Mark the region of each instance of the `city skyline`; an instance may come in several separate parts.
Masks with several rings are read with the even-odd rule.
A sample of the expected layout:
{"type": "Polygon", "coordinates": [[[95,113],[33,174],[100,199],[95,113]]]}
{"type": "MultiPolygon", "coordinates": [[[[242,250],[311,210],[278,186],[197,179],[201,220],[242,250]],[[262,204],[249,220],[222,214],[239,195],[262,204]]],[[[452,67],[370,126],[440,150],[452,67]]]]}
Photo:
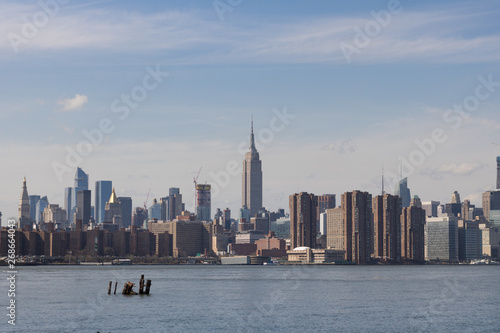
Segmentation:
{"type": "MultiPolygon", "coordinates": [[[[500,100],[498,4],[484,1],[451,3],[404,2],[391,13],[387,1],[367,2],[362,6],[321,1],[313,8],[299,2],[287,3],[244,2],[221,19],[211,3],[196,6],[188,1],[178,5],[153,2],[147,5],[87,2],[63,5],[45,25],[15,51],[7,37],[1,43],[0,67],[6,79],[1,84],[2,109],[0,120],[5,124],[23,124],[22,136],[18,126],[6,126],[0,134],[0,145],[5,157],[1,172],[0,210],[5,220],[16,215],[19,187],[26,175],[30,195],[48,196],[48,201],[64,207],[64,188],[72,186],[76,166],[58,177],[53,163],[66,164],[67,148],[75,150],[89,137],[97,142],[77,166],[90,175],[90,183],[111,179],[120,195],[132,197],[134,207],[142,206],[151,187],[151,198],[161,199],[170,187],[181,188],[188,211],[194,211],[193,178],[202,165],[199,183],[212,184],[212,207],[238,209],[241,203],[241,163],[248,144],[248,121],[254,113],[256,145],[263,163],[263,205],[270,211],[288,207],[288,195],[299,192],[340,194],[355,189],[380,194],[380,176],[384,167],[388,192],[395,188],[390,175],[398,175],[402,161],[410,190],[424,201],[448,201],[453,190],[479,207],[482,192],[495,189],[495,156],[500,155],[498,108],[500,100]],[[364,29],[379,21],[380,31],[347,59],[340,45],[355,45],[357,29],[364,29]],[[145,91],[137,88],[151,87],[144,99],[134,107],[121,101],[122,96],[145,91]],[[126,13],[134,24],[116,24],[113,13],[126,13]],[[96,131],[104,118],[113,122],[103,125],[102,139],[96,131]],[[148,36],[139,42],[132,36],[148,36]],[[419,166],[408,161],[420,158],[419,166]],[[377,14],[390,12],[390,19],[377,14]],[[233,161],[239,166],[231,173],[233,161]],[[99,33],[93,28],[99,20],[99,33]],[[200,37],[186,39],[186,34],[200,37]]],[[[0,33],[22,35],[24,20],[44,10],[37,4],[7,1],[1,4],[0,33]]]]}

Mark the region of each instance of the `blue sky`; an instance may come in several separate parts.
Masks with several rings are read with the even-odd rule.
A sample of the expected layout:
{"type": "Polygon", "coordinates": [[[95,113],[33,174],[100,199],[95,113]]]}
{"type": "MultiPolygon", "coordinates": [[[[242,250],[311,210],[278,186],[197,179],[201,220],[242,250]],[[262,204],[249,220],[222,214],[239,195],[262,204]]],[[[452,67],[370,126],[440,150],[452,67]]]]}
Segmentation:
{"type": "MultiPolygon", "coordinates": [[[[72,185],[74,170],[58,177],[53,167],[55,162],[65,164],[66,146],[74,149],[86,139],[82,132],[97,129],[101,120],[108,117],[116,127],[78,163],[90,176],[91,184],[102,179],[113,180],[118,196],[132,195],[135,206],[142,206],[150,187],[153,198],[164,196],[170,187],[180,187],[189,209],[193,204],[193,177],[203,165],[200,179],[221,188],[213,198],[213,207],[238,209],[241,203],[241,176],[235,173],[225,182],[215,176],[225,172],[227,165],[244,158],[238,146],[248,139],[250,118],[253,113],[256,132],[266,141],[261,146],[264,176],[264,205],[271,210],[287,206],[288,196],[298,190],[321,194],[360,189],[379,194],[382,165],[388,174],[398,174],[399,164],[420,149],[415,141],[426,141],[437,127],[448,137],[405,174],[412,192],[425,200],[448,202],[454,190],[480,206],[480,193],[493,187],[495,179],[495,156],[500,155],[499,120],[500,87],[480,91],[489,93],[460,124],[442,118],[456,105],[472,99],[481,78],[500,83],[500,5],[494,1],[380,1],[341,2],[325,1],[223,1],[221,2],[237,4],[220,16],[211,1],[78,1],[52,6],[48,15],[38,2],[0,1],[0,123],[0,143],[2,155],[0,205],[5,220],[16,215],[23,176],[27,177],[29,194],[47,195],[51,203],[63,204],[64,187],[72,185]],[[112,109],[113,101],[142,86],[149,68],[169,73],[123,120],[112,109]],[[272,132],[272,139],[266,139],[277,113],[293,114],[282,130],[272,132]],[[371,29],[367,45],[356,44],[357,31],[371,29]],[[38,31],[26,36],[26,22],[32,22],[38,17],[38,31]],[[363,45],[347,59],[341,47],[363,45]],[[25,39],[13,48],[12,37],[25,39]],[[372,13],[380,13],[385,21],[376,21],[372,13]],[[397,11],[385,17],[392,5],[397,11]]],[[[392,191],[394,180],[389,176],[385,187],[392,191]]]]}

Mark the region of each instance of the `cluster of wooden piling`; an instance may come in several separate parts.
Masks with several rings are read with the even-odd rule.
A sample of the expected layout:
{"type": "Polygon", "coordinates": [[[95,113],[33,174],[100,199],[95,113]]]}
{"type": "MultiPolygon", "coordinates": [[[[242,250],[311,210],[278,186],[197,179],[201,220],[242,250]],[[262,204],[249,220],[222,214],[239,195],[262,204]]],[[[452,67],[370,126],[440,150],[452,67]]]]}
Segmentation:
{"type": "MultiPolygon", "coordinates": [[[[147,294],[148,295],[150,294],[151,280],[147,280],[145,285],[144,282],[144,275],[141,275],[141,278],[139,284],[139,291],[138,293],[133,290],[133,288],[135,284],[129,281],[126,282],[122,291],[122,294],[127,295],[147,294]]],[[[112,285],[112,281],[109,282],[108,291],[108,295],[111,294],[112,285]]],[[[115,294],[116,294],[117,284],[119,282],[115,282],[114,293],[115,294]]]]}

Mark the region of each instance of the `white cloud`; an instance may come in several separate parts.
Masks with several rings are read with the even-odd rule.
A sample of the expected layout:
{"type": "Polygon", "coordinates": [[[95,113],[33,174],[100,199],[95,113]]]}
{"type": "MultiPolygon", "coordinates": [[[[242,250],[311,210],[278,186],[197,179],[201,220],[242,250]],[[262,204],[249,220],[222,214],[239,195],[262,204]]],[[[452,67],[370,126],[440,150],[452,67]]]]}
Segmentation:
{"type": "Polygon", "coordinates": [[[429,176],[434,179],[441,179],[444,175],[467,176],[472,174],[477,171],[487,167],[487,164],[473,163],[463,163],[459,164],[455,163],[449,164],[444,164],[436,168],[428,167],[421,170],[420,174],[429,176]]]}
{"type": "MultiPolygon", "coordinates": [[[[277,22],[269,22],[241,17],[239,23],[229,27],[196,11],[168,11],[152,14],[112,9],[95,9],[91,8],[61,11],[34,37],[29,39],[27,43],[19,46],[20,50],[77,50],[85,52],[108,51],[127,51],[137,53],[153,51],[170,51],[166,60],[184,63],[277,63],[347,63],[340,48],[341,41],[353,45],[356,34],[355,28],[363,29],[365,25],[373,20],[368,11],[357,16],[344,17],[332,14],[327,17],[307,17],[291,20],[285,18],[277,22]]],[[[471,24],[491,17],[496,14],[471,8],[448,10],[433,10],[418,12],[405,10],[393,18],[387,26],[353,57],[353,62],[370,63],[381,63],[419,61],[442,63],[496,62],[500,57],[500,38],[498,34],[481,35],[467,32],[475,32],[481,23],[471,24]]],[[[36,6],[21,6],[3,3],[0,7],[0,35],[7,35],[12,32],[21,34],[23,16],[29,17],[41,9],[36,6]]],[[[0,42],[0,49],[13,49],[7,38],[0,42]]]]}
{"type": "Polygon", "coordinates": [[[64,111],[69,111],[81,109],[83,105],[87,103],[89,98],[85,95],[76,94],[74,98],[68,98],[57,101],[57,105],[58,104],[62,106],[64,111]]]}

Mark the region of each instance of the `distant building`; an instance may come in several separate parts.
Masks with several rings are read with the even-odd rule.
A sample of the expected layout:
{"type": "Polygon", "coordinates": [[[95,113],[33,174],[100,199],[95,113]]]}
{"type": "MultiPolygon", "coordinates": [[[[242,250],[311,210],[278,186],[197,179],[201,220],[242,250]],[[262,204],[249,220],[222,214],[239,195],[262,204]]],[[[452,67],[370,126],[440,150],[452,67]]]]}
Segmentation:
{"type": "Polygon", "coordinates": [[[346,239],[345,246],[346,260],[359,264],[365,264],[370,261],[372,250],[373,235],[372,195],[367,192],[357,191],[342,193],[342,203],[341,207],[343,211],[344,233],[346,239]]]}
{"type": "Polygon", "coordinates": [[[423,262],[425,259],[425,233],[426,211],[416,205],[410,205],[412,206],[403,208],[400,220],[401,220],[401,259],[410,260],[418,262],[423,262]]]}
{"type": "Polygon", "coordinates": [[[288,261],[292,262],[309,263],[328,263],[344,261],[344,255],[343,251],[332,249],[312,249],[309,247],[301,246],[303,247],[298,247],[291,250],[287,251],[288,261]]]}
{"type": "Polygon", "coordinates": [[[288,217],[283,217],[279,218],[275,221],[271,222],[271,231],[275,233],[276,237],[283,239],[289,239],[290,237],[290,218],[288,217]]]}
{"type": "MultiPolygon", "coordinates": [[[[327,228],[326,226],[327,234],[326,232],[327,240],[327,249],[333,249],[341,251],[346,255],[346,244],[347,240],[345,234],[345,223],[344,218],[343,211],[341,207],[337,207],[335,208],[326,210],[326,218],[327,228]]],[[[348,259],[344,256],[344,260],[348,259]]]]}
{"type": "Polygon", "coordinates": [[[127,228],[131,226],[132,222],[132,198],[130,197],[118,197],[118,201],[120,202],[121,206],[121,213],[122,227],[127,228]]]}
{"type": "Polygon", "coordinates": [[[211,221],[211,185],[207,184],[196,184],[197,198],[197,218],[201,221],[211,221]]]}
{"type": "Polygon", "coordinates": [[[492,226],[488,223],[480,223],[479,228],[481,232],[482,238],[482,256],[487,257],[498,259],[500,259],[500,229],[496,228],[492,226]]]}
{"type": "Polygon", "coordinates": [[[468,261],[482,258],[482,236],[481,231],[479,228],[479,223],[476,221],[469,221],[461,219],[458,222],[459,251],[459,261],[468,261]]]}
{"type": "Polygon", "coordinates": [[[44,209],[43,214],[43,219],[44,223],[53,223],[57,225],[62,226],[65,224],[66,220],[66,211],[60,207],[59,206],[58,204],[50,204],[44,209]]]}
{"type": "Polygon", "coordinates": [[[96,223],[100,224],[104,221],[105,215],[105,207],[106,203],[109,199],[112,193],[112,181],[103,180],[99,181],[96,181],[95,186],[95,216],[94,216],[96,223]]]}
{"type": "Polygon", "coordinates": [[[250,212],[250,217],[254,217],[258,212],[261,207],[263,207],[262,200],[262,165],[257,149],[256,151],[253,129],[253,119],[252,121],[250,139],[249,151],[245,154],[245,158],[243,162],[242,181],[242,206],[248,208],[250,212]]]}
{"type": "Polygon", "coordinates": [[[115,189],[113,187],[112,192],[112,193],[105,207],[105,217],[103,223],[106,222],[114,224],[119,226],[119,229],[122,225],[121,218],[121,211],[122,213],[121,205],[115,193],[115,189]]]}
{"type": "Polygon", "coordinates": [[[47,196],[43,196],[38,201],[36,205],[36,214],[37,218],[36,219],[36,223],[38,224],[41,222],[43,222],[43,211],[44,211],[47,206],[48,208],[49,202],[47,196]]]}
{"type": "Polygon", "coordinates": [[[500,156],[498,156],[497,159],[497,174],[496,189],[499,190],[500,190],[500,156]]]}
{"type": "Polygon", "coordinates": [[[325,194],[317,196],[317,210],[316,214],[318,223],[317,230],[320,231],[322,235],[326,235],[326,231],[321,232],[321,228],[319,223],[320,223],[321,214],[326,212],[327,209],[335,208],[336,206],[336,198],[335,194],[325,194]]]}
{"type": "Polygon", "coordinates": [[[443,216],[435,218],[427,218],[425,230],[426,236],[426,260],[452,261],[456,261],[459,259],[458,242],[458,219],[454,216],[443,216]]]}
{"type": "Polygon", "coordinates": [[[30,211],[30,219],[33,221],[37,221],[36,210],[36,206],[39,200],[40,200],[40,196],[38,195],[29,195],[30,211]]]}
{"type": "Polygon", "coordinates": [[[68,221],[72,222],[72,216],[76,208],[76,203],[74,204],[72,203],[76,202],[76,193],[74,193],[74,188],[72,187],[66,187],[65,190],[64,203],[64,207],[67,212],[67,217],[68,221]]]}
{"type": "Polygon", "coordinates": [[[224,226],[223,224],[224,229],[229,230],[231,229],[231,210],[228,208],[227,208],[223,210],[222,220],[224,221],[224,226]]]}
{"type": "Polygon", "coordinates": [[[440,206],[440,202],[438,201],[428,201],[422,203],[422,207],[425,211],[426,213],[426,217],[437,217],[438,215],[438,207],[440,206]]]}
{"type": "Polygon", "coordinates": [[[148,212],[142,207],[136,207],[133,212],[132,215],[132,223],[131,227],[142,228],[144,223],[144,221],[148,219],[148,212]]]}
{"type": "Polygon", "coordinates": [[[148,219],[151,220],[155,219],[159,220],[163,220],[161,219],[162,213],[162,207],[160,203],[158,203],[156,197],[153,201],[152,205],[149,207],[148,212],[148,219]]]}
{"type": "Polygon", "coordinates": [[[321,213],[319,217],[319,235],[324,236],[322,235],[327,235],[327,216],[326,211],[322,213],[321,213]]]}
{"type": "Polygon", "coordinates": [[[317,230],[316,231],[317,223],[316,213],[317,211],[317,204],[315,195],[304,192],[301,193],[290,195],[289,199],[290,215],[290,227],[291,247],[293,248],[306,246],[307,247],[315,248],[316,244],[317,230]]]}
{"type": "Polygon", "coordinates": [[[270,230],[270,226],[269,217],[255,216],[257,217],[251,217],[250,219],[250,223],[253,224],[253,230],[261,232],[265,234],[268,234],[270,230]]]}
{"type": "Polygon", "coordinates": [[[372,203],[373,213],[373,224],[374,228],[373,232],[374,238],[374,256],[380,258],[396,261],[399,261],[401,256],[401,224],[402,203],[400,197],[389,194],[385,194],[383,195],[375,196],[372,203]]]}
{"type": "Polygon", "coordinates": [[[402,207],[408,207],[410,206],[411,196],[410,190],[408,187],[407,182],[407,178],[405,177],[397,184],[395,192],[395,195],[400,197],[402,201],[402,207]]]}
{"type": "Polygon", "coordinates": [[[454,204],[461,204],[460,194],[456,191],[454,191],[451,198],[451,203],[454,204]]]}
{"type": "Polygon", "coordinates": [[[91,218],[91,191],[89,190],[80,190],[77,194],[77,219],[82,220],[83,225],[84,224],[88,224],[91,218]]]}
{"type": "Polygon", "coordinates": [[[30,218],[30,201],[27,189],[26,178],[24,178],[23,181],[22,193],[20,197],[19,205],[18,210],[18,218],[19,228],[23,228],[26,225],[28,225],[32,223],[31,219],[30,218]]]}
{"type": "Polygon", "coordinates": [[[493,210],[500,210],[500,190],[496,190],[498,191],[488,191],[483,193],[482,196],[482,205],[484,217],[489,221],[490,219],[490,211],[493,210]]]}
{"type": "Polygon", "coordinates": [[[168,203],[167,212],[167,220],[171,221],[177,218],[177,216],[181,215],[182,211],[184,211],[184,204],[182,201],[182,194],[180,194],[180,189],[178,188],[173,187],[169,189],[168,203]]]}

